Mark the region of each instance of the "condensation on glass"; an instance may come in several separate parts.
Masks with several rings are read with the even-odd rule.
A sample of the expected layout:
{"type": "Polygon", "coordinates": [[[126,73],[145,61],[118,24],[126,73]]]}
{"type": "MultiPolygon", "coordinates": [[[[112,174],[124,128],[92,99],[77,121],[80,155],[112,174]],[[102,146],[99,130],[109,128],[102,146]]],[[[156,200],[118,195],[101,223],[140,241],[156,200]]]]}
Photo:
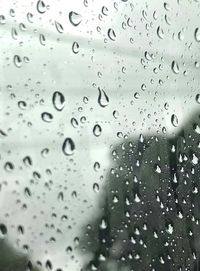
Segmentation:
{"type": "Polygon", "coordinates": [[[137,0],[2,0],[0,4],[0,199],[0,270],[29,271],[96,271],[200,271],[200,169],[199,165],[200,153],[200,2],[196,0],[153,0],[149,1],[137,0]]]}

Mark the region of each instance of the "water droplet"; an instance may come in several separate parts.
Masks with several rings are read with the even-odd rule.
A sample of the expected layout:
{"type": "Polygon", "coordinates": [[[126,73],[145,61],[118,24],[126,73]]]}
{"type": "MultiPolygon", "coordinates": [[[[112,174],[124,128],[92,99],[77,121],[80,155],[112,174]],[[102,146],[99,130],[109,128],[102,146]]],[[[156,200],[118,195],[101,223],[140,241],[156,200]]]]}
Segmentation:
{"type": "Polygon", "coordinates": [[[23,158],[23,163],[27,166],[32,166],[32,160],[30,156],[27,156],[23,158]]]}
{"type": "Polygon", "coordinates": [[[63,27],[59,22],[55,21],[55,25],[56,29],[59,33],[63,33],[64,32],[64,28],[63,27]]]}
{"type": "Polygon", "coordinates": [[[200,94],[197,94],[195,98],[197,103],[200,104],[200,94]]]}
{"type": "Polygon", "coordinates": [[[48,148],[44,148],[41,152],[42,157],[46,158],[49,152],[49,149],[48,148]]]}
{"type": "Polygon", "coordinates": [[[25,196],[30,197],[31,197],[32,194],[29,188],[27,186],[24,190],[24,192],[25,196]]]}
{"type": "Polygon", "coordinates": [[[160,166],[157,164],[155,164],[154,167],[154,171],[159,174],[162,172],[160,166]]]}
{"type": "Polygon", "coordinates": [[[100,125],[98,124],[96,124],[93,129],[93,134],[97,137],[99,137],[101,135],[102,131],[102,129],[100,125]]]}
{"type": "Polygon", "coordinates": [[[6,20],[4,15],[0,15],[0,24],[2,25],[6,23],[6,20]]]}
{"type": "Polygon", "coordinates": [[[177,127],[178,125],[178,118],[174,113],[171,117],[171,122],[174,127],[177,127]]]}
{"type": "Polygon", "coordinates": [[[31,23],[33,23],[33,19],[32,21],[33,17],[33,14],[29,12],[28,14],[27,12],[27,20],[31,23]]]}
{"type": "Polygon", "coordinates": [[[74,26],[78,26],[81,22],[82,20],[82,16],[79,14],[73,11],[72,10],[69,14],[69,19],[70,23],[74,26]]]}
{"type": "Polygon", "coordinates": [[[68,156],[73,155],[75,150],[75,145],[72,139],[70,138],[66,138],[64,141],[63,145],[62,146],[63,153],[68,156]]]}
{"type": "Polygon", "coordinates": [[[177,62],[176,61],[172,61],[171,68],[174,73],[177,74],[179,73],[179,67],[177,62]]]}
{"type": "Polygon", "coordinates": [[[59,201],[63,201],[64,199],[64,195],[62,191],[58,193],[58,199],[59,201]]]}
{"type": "Polygon", "coordinates": [[[65,105],[65,99],[64,95],[60,92],[57,91],[53,93],[52,101],[54,106],[56,110],[61,111],[62,111],[65,105]]]}
{"type": "Polygon", "coordinates": [[[100,225],[99,224],[100,229],[106,229],[107,228],[107,224],[105,220],[106,219],[102,219],[100,225]]]}
{"type": "Polygon", "coordinates": [[[6,162],[4,166],[4,169],[8,172],[10,172],[14,170],[14,164],[10,162],[6,162]]]}
{"type": "Polygon", "coordinates": [[[102,14],[105,16],[109,15],[108,14],[108,8],[105,6],[103,6],[101,12],[102,10],[102,14]]]}
{"type": "Polygon", "coordinates": [[[12,38],[16,40],[18,36],[18,34],[16,28],[12,28],[11,33],[12,38]]]}
{"type": "Polygon", "coordinates": [[[37,11],[42,14],[46,12],[47,8],[44,2],[45,1],[39,0],[37,3],[37,11]]]}
{"type": "Polygon", "coordinates": [[[100,167],[100,163],[99,162],[95,162],[94,165],[94,169],[97,173],[99,171],[100,167]]]}
{"type": "Polygon", "coordinates": [[[42,34],[40,34],[39,39],[39,40],[42,46],[43,44],[43,47],[46,43],[46,39],[44,35],[42,34]]]}
{"type": "Polygon", "coordinates": [[[103,89],[102,91],[99,87],[98,89],[99,93],[98,100],[98,102],[101,107],[106,107],[109,103],[109,99],[107,95],[103,89]]]}
{"type": "Polygon", "coordinates": [[[114,110],[113,112],[113,116],[116,120],[119,116],[119,112],[116,110],[114,110]]]}
{"type": "Polygon", "coordinates": [[[94,183],[93,186],[93,191],[97,193],[98,191],[99,193],[99,185],[96,183],[94,183]]]}
{"type": "Polygon", "coordinates": [[[199,42],[200,42],[200,28],[196,28],[194,32],[194,36],[196,41],[199,42]]]}
{"type": "Polygon", "coordinates": [[[164,33],[163,29],[159,26],[157,29],[157,34],[160,39],[163,39],[164,37],[164,33]]]}
{"type": "Polygon", "coordinates": [[[53,119],[53,115],[52,114],[47,112],[43,112],[41,115],[41,117],[44,122],[49,122],[47,123],[52,122],[53,119]]]}
{"type": "Polygon", "coordinates": [[[79,50],[79,44],[77,42],[73,42],[72,47],[72,49],[73,53],[78,54],[79,50]]]}
{"type": "Polygon", "coordinates": [[[18,102],[18,106],[21,110],[25,110],[27,106],[26,102],[24,101],[20,101],[18,102]]]}
{"type": "Polygon", "coordinates": [[[115,41],[116,37],[116,35],[113,29],[109,28],[108,31],[108,37],[113,41],[115,41]]]}
{"type": "Polygon", "coordinates": [[[4,224],[0,224],[0,237],[1,239],[4,238],[7,233],[7,228],[4,224]]]}
{"type": "Polygon", "coordinates": [[[75,128],[79,127],[78,126],[78,122],[76,118],[72,118],[71,121],[72,126],[75,128]]]}
{"type": "Polygon", "coordinates": [[[20,56],[19,55],[15,55],[14,58],[14,63],[16,67],[20,68],[22,65],[22,60],[20,56]]]}

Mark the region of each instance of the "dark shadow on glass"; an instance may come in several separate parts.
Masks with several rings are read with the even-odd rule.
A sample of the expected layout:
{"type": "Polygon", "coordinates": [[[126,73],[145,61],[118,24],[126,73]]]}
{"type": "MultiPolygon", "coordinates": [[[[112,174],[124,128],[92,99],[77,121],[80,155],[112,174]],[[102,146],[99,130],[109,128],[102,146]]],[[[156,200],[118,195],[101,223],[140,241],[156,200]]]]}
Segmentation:
{"type": "Polygon", "coordinates": [[[122,271],[143,271],[151,270],[158,271],[181,270],[190,270],[195,271],[199,270],[200,236],[199,218],[200,214],[200,199],[199,195],[200,179],[200,168],[199,164],[200,152],[200,119],[197,112],[185,125],[175,136],[168,137],[164,135],[144,136],[140,135],[139,139],[127,139],[113,147],[112,154],[112,168],[108,171],[104,189],[99,205],[99,215],[89,221],[84,229],[80,244],[81,251],[91,256],[91,261],[84,266],[83,270],[122,271]]]}

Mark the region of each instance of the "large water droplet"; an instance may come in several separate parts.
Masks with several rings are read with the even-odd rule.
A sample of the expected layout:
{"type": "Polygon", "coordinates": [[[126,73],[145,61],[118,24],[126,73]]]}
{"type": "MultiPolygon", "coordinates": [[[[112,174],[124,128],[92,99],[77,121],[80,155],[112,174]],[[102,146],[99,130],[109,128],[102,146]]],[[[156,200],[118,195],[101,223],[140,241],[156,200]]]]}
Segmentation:
{"type": "Polygon", "coordinates": [[[22,60],[20,56],[19,55],[15,55],[14,58],[14,60],[13,60],[16,67],[20,68],[22,65],[22,60]]]}
{"type": "Polygon", "coordinates": [[[72,49],[73,53],[78,54],[79,50],[79,44],[77,42],[73,42],[72,47],[72,49]]]}
{"type": "Polygon", "coordinates": [[[69,19],[70,23],[74,26],[77,26],[81,23],[82,17],[81,15],[73,11],[72,10],[69,14],[69,19]]]}
{"type": "Polygon", "coordinates": [[[27,106],[26,102],[24,101],[20,101],[18,102],[18,106],[21,110],[25,110],[27,106]]]}
{"type": "Polygon", "coordinates": [[[171,68],[174,73],[177,74],[179,73],[179,67],[177,62],[176,61],[172,61],[171,68]]]}
{"type": "Polygon", "coordinates": [[[171,122],[174,127],[177,127],[178,125],[178,118],[174,113],[171,117],[171,122]]]}
{"type": "Polygon", "coordinates": [[[73,155],[73,154],[75,150],[75,146],[74,141],[70,138],[66,138],[64,141],[63,145],[62,146],[63,153],[68,156],[73,155]]]}
{"type": "Polygon", "coordinates": [[[1,239],[4,238],[7,233],[7,228],[4,224],[0,224],[0,237],[1,239]]]}
{"type": "Polygon", "coordinates": [[[108,37],[113,41],[115,41],[116,37],[115,31],[113,29],[109,28],[108,31],[108,37]]]}
{"type": "Polygon", "coordinates": [[[45,1],[39,0],[37,3],[37,11],[42,14],[46,12],[47,8],[44,2],[45,1]]]}
{"type": "Polygon", "coordinates": [[[23,162],[26,166],[30,167],[28,166],[32,166],[32,160],[30,156],[27,156],[23,158],[23,162]]]}
{"type": "Polygon", "coordinates": [[[53,115],[52,114],[47,112],[43,112],[41,115],[42,120],[45,122],[52,122],[53,118],[53,115]]]}
{"type": "Polygon", "coordinates": [[[64,28],[63,27],[59,22],[55,21],[55,25],[56,29],[59,33],[63,33],[64,32],[64,28]]]}
{"type": "Polygon", "coordinates": [[[200,42],[200,28],[196,28],[194,32],[194,36],[196,41],[199,42],[200,42]]]}
{"type": "Polygon", "coordinates": [[[61,111],[62,111],[65,105],[65,99],[64,95],[60,92],[57,91],[53,93],[52,101],[54,106],[56,110],[61,111]]]}
{"type": "Polygon", "coordinates": [[[99,93],[98,100],[98,102],[101,107],[106,107],[109,103],[109,99],[107,95],[103,89],[102,91],[99,87],[98,89],[99,93]]]}
{"type": "Polygon", "coordinates": [[[99,137],[101,135],[102,131],[102,129],[100,125],[98,124],[96,124],[93,129],[93,134],[97,137],[99,137]]]}
{"type": "Polygon", "coordinates": [[[8,172],[10,172],[14,170],[14,164],[10,162],[6,162],[4,166],[4,169],[8,172]]]}

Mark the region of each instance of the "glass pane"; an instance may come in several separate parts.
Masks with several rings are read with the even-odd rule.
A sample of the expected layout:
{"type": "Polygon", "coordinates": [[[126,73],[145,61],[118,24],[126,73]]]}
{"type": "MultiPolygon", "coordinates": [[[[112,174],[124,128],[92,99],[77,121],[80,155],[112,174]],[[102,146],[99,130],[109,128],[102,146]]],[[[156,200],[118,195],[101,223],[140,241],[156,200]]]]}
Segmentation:
{"type": "Polygon", "coordinates": [[[33,270],[78,271],[98,270],[103,271],[156,271],[180,270],[199,271],[200,243],[199,213],[200,203],[199,193],[200,103],[200,4],[199,0],[153,1],[135,0],[73,0],[1,0],[0,4],[1,72],[0,95],[0,166],[1,170],[0,191],[0,271],[29,271],[33,270]]]}

